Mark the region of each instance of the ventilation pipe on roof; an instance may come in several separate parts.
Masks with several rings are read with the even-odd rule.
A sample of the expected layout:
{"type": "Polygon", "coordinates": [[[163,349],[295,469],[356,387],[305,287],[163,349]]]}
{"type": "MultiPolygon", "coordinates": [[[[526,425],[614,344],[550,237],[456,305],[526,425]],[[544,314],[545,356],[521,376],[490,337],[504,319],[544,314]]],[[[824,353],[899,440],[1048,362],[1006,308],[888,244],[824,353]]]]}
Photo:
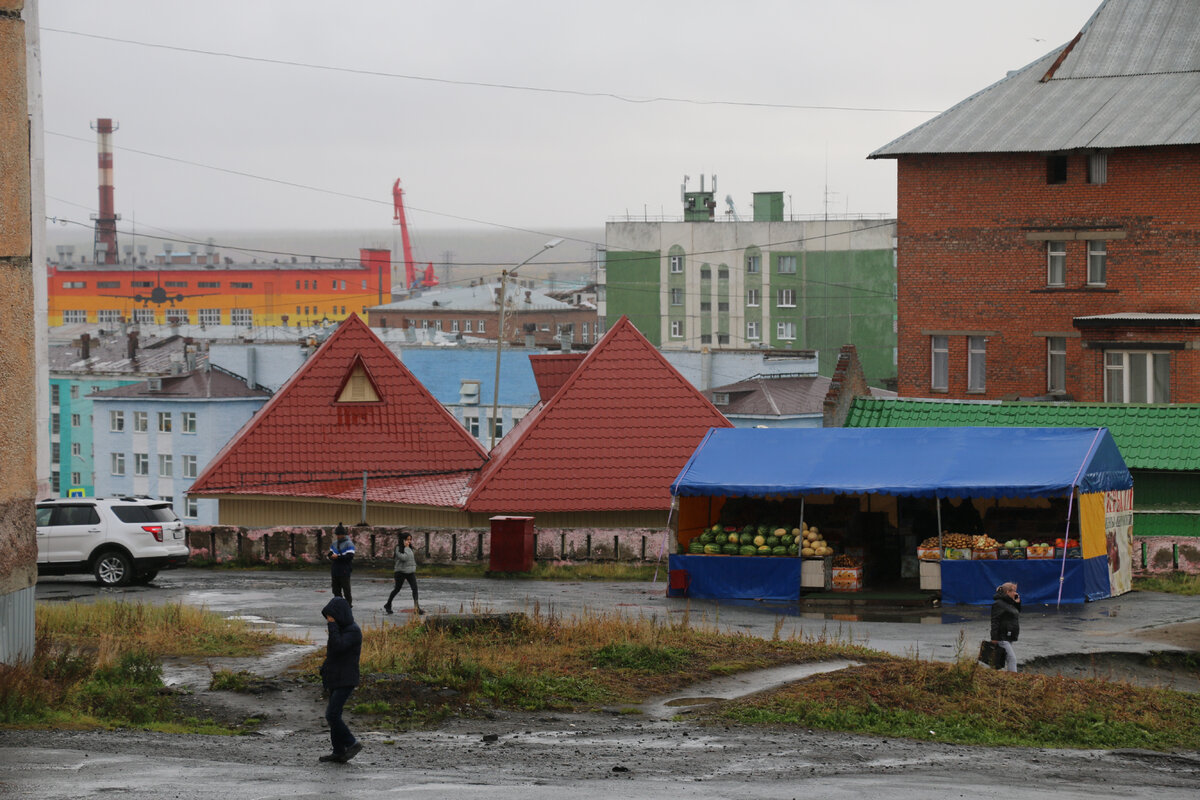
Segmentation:
{"type": "Polygon", "coordinates": [[[525,294],[525,302],[527,303],[531,303],[532,301],[531,296],[531,292],[530,290],[526,290],[524,294],[525,294]]]}
{"type": "Polygon", "coordinates": [[[127,358],[133,360],[137,358],[138,342],[138,331],[129,331],[127,335],[127,358]]]}
{"type": "Polygon", "coordinates": [[[249,389],[253,389],[257,388],[257,366],[256,349],[253,345],[246,349],[246,383],[249,389]]]}
{"type": "Polygon", "coordinates": [[[90,334],[85,332],[80,335],[80,356],[82,360],[88,360],[90,357],[90,334]]]}
{"type": "Polygon", "coordinates": [[[713,355],[710,348],[705,347],[701,349],[700,356],[700,385],[698,388],[703,392],[707,392],[711,390],[712,374],[712,363],[713,355]]]}

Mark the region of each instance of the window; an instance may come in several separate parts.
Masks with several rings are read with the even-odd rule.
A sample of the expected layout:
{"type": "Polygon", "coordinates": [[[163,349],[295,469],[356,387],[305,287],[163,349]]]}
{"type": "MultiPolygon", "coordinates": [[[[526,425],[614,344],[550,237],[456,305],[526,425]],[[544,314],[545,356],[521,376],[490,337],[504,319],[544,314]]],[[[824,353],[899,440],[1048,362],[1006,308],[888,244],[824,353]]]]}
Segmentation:
{"type": "Polygon", "coordinates": [[[309,290],[309,280],[304,280],[303,285],[304,290],[309,290]]]}
{"type": "Polygon", "coordinates": [[[63,310],[63,324],[87,323],[85,310],[63,310]]]}
{"type": "Polygon", "coordinates": [[[761,255],[751,255],[746,257],[746,272],[749,274],[756,274],[761,272],[761,255]]]}
{"type": "Polygon", "coordinates": [[[125,453],[115,453],[115,452],[111,454],[111,474],[117,476],[121,476],[125,475],[125,453]]]}
{"type": "Polygon", "coordinates": [[[233,308],[231,311],[231,324],[236,326],[249,327],[253,324],[253,314],[252,309],[246,308],[233,308]]]}
{"type": "Polygon", "coordinates": [[[778,261],[778,274],[796,274],[796,256],[779,256],[778,261]]]}
{"type": "Polygon", "coordinates": [[[220,309],[208,308],[201,308],[198,313],[198,321],[200,325],[211,326],[221,325],[221,313],[220,309]]]}
{"type": "Polygon", "coordinates": [[[756,321],[748,321],[746,324],[746,338],[749,340],[758,340],[761,338],[760,327],[760,322],[756,321]]]}
{"type": "Polygon", "coordinates": [[[1060,393],[1065,392],[1066,348],[1066,337],[1047,337],[1047,390],[1051,393],[1060,393]]]}
{"type": "Polygon", "coordinates": [[[485,333],[485,321],[481,319],[478,322],[478,333],[483,334],[485,333]]]}
{"type": "Polygon", "coordinates": [[[671,338],[683,338],[683,322],[678,320],[670,321],[670,334],[671,338]]]}
{"type": "Polygon", "coordinates": [[[1106,240],[1088,240],[1088,269],[1087,284],[1094,286],[1102,286],[1106,284],[1106,265],[1107,251],[1106,240]]]}
{"type": "Polygon", "coordinates": [[[198,517],[198,499],[190,496],[185,499],[185,516],[189,518],[194,518],[198,517]]]}
{"type": "Polygon", "coordinates": [[[147,453],[138,453],[134,452],[134,475],[139,476],[147,476],[149,473],[149,457],[147,453]]]}
{"type": "Polygon", "coordinates": [[[71,425],[73,428],[77,428],[81,426],[81,414],[71,414],[71,425]]]}
{"type": "Polygon", "coordinates": [[[71,451],[73,456],[82,456],[82,446],[80,442],[71,442],[71,451]]]}
{"type": "Polygon", "coordinates": [[[57,465],[60,461],[60,442],[51,442],[51,462],[57,465]]]}
{"type": "Polygon", "coordinates": [[[443,331],[443,325],[444,321],[439,319],[435,321],[435,326],[437,331],[443,331]]]}
{"type": "Polygon", "coordinates": [[[675,274],[682,274],[684,267],[684,256],[680,255],[671,255],[669,258],[669,272],[675,274]]]}
{"type": "Polygon", "coordinates": [[[181,429],[183,433],[196,433],[196,412],[185,411],[181,413],[181,429]]]}
{"type": "Polygon", "coordinates": [[[102,309],[97,311],[97,324],[119,324],[121,317],[120,311],[115,309],[102,309]]]}
{"type": "Polygon", "coordinates": [[[490,418],[489,421],[490,434],[497,440],[501,439],[503,435],[504,426],[502,417],[497,417],[495,418],[490,418]]]}
{"type": "Polygon", "coordinates": [[[238,289],[250,289],[254,286],[252,282],[231,282],[230,284],[231,288],[238,289]]]}
{"type": "Polygon", "coordinates": [[[301,289],[301,282],[298,278],[295,283],[295,287],[297,291],[301,289]]]}
{"type": "Polygon", "coordinates": [[[99,392],[102,388],[98,385],[91,385],[90,388],[90,393],[94,394],[99,392]]]}
{"type": "Polygon", "coordinates": [[[760,306],[760,289],[748,289],[746,296],[746,305],[750,307],[756,307],[760,306]]]}
{"type": "Polygon", "coordinates": [[[725,333],[717,333],[717,344],[729,344],[730,340],[729,334],[725,333]]]}
{"type": "Polygon", "coordinates": [[[159,432],[166,432],[168,433],[172,431],[172,416],[170,412],[157,412],[157,427],[159,432]]]}
{"type": "Polygon", "coordinates": [[[683,288],[672,288],[670,291],[670,305],[675,306],[679,306],[683,305],[683,288]]]}
{"type": "Polygon", "coordinates": [[[146,432],[148,429],[148,412],[144,411],[133,411],[133,428],[135,432],[146,432]]]}
{"type": "Polygon", "coordinates": [[[460,332],[460,320],[453,320],[451,323],[451,332],[456,333],[460,332]]]}
{"type": "Polygon", "coordinates": [[[986,337],[980,336],[968,336],[967,340],[968,346],[968,382],[967,391],[972,392],[984,392],[986,387],[986,337]]]}
{"type": "Polygon", "coordinates": [[[169,288],[186,288],[189,284],[185,281],[166,281],[164,285],[169,288]]]}
{"type": "Polygon", "coordinates": [[[796,323],[782,321],[777,323],[777,338],[781,340],[792,340],[796,339],[796,323]]]}
{"type": "Polygon", "coordinates": [[[153,288],[155,284],[153,281],[131,281],[131,288],[153,288]]]}
{"type": "Polygon", "coordinates": [[[700,311],[704,312],[711,311],[711,302],[707,301],[702,301],[700,304],[700,311]]]}
{"type": "Polygon", "coordinates": [[[712,396],[712,401],[714,405],[721,406],[725,406],[729,404],[730,398],[730,394],[727,392],[714,392],[712,396]]]}
{"type": "Polygon", "coordinates": [[[71,384],[69,390],[70,398],[74,400],[79,399],[80,395],[80,387],[76,384],[71,384]]]}
{"type": "Polygon", "coordinates": [[[51,415],[51,434],[56,434],[60,433],[60,415],[56,413],[51,415]]]}
{"type": "Polygon", "coordinates": [[[1170,403],[1170,354],[1165,352],[1129,351],[1107,351],[1105,355],[1105,401],[1119,403],[1170,403]]]}
{"type": "Polygon", "coordinates": [[[777,307],[795,307],[796,303],[796,291],[793,289],[779,289],[777,295],[777,307]]]}
{"type": "Polygon", "coordinates": [[[473,333],[473,320],[468,319],[464,321],[464,333],[473,333]]]}
{"type": "Polygon", "coordinates": [[[581,339],[581,343],[589,343],[589,322],[582,322],[581,339]]]}
{"type": "Polygon", "coordinates": [[[367,289],[367,281],[362,279],[361,283],[361,287],[362,291],[367,289]]]}
{"type": "Polygon", "coordinates": [[[1090,184],[1103,184],[1107,182],[1107,152],[1095,152],[1088,155],[1088,169],[1087,182],[1090,184]]]}
{"type": "Polygon", "coordinates": [[[949,353],[949,340],[947,336],[931,336],[931,389],[937,391],[948,391],[949,353]]]}
{"type": "Polygon", "coordinates": [[[62,288],[67,289],[81,289],[86,288],[86,281],[64,281],[62,284],[62,288]]]}
{"type": "Polygon", "coordinates": [[[480,430],[480,422],[479,417],[475,416],[465,418],[466,427],[469,433],[473,437],[478,438],[480,430]]]}
{"type": "Polygon", "coordinates": [[[79,487],[82,483],[82,476],[80,472],[71,472],[71,481],[73,486],[79,487]]]}
{"type": "Polygon", "coordinates": [[[155,323],[155,310],[147,308],[133,309],[133,322],[137,324],[146,324],[151,325],[155,323]]]}
{"type": "Polygon", "coordinates": [[[113,289],[120,288],[120,281],[106,280],[102,281],[97,281],[97,288],[106,289],[113,289]]]}
{"type": "Polygon", "coordinates": [[[199,281],[197,285],[200,288],[220,288],[220,281],[199,281]]]}
{"type": "Polygon", "coordinates": [[[719,301],[718,304],[718,312],[729,312],[729,303],[726,301],[719,301]]]}
{"type": "Polygon", "coordinates": [[[727,267],[718,267],[718,279],[729,279],[729,271],[727,267]]]}
{"type": "Polygon", "coordinates": [[[196,478],[198,475],[198,464],[196,455],[181,455],[181,476],[185,478],[196,478]]]}
{"type": "Polygon", "coordinates": [[[1065,242],[1057,241],[1048,241],[1047,246],[1047,286],[1065,286],[1066,249],[1065,242]]]}
{"type": "Polygon", "coordinates": [[[167,495],[160,495],[158,499],[163,502],[173,505],[174,499],[173,501],[173,496],[167,495]]]}
{"type": "Polygon", "coordinates": [[[158,454],[158,473],[160,477],[172,477],[173,469],[173,457],[169,454],[158,454]]]}
{"type": "Polygon", "coordinates": [[[711,334],[700,334],[700,344],[711,344],[712,340],[711,334]]]}
{"type": "Polygon", "coordinates": [[[50,400],[51,404],[56,406],[60,404],[60,384],[51,384],[50,390],[51,392],[51,396],[50,400]]]}
{"type": "Polygon", "coordinates": [[[1046,178],[1047,184],[1065,184],[1067,181],[1067,157],[1064,155],[1051,155],[1047,157],[1046,166],[1046,178]]]}
{"type": "Polygon", "coordinates": [[[700,273],[700,278],[703,280],[707,280],[711,279],[711,271],[709,267],[706,266],[701,268],[700,273]]]}

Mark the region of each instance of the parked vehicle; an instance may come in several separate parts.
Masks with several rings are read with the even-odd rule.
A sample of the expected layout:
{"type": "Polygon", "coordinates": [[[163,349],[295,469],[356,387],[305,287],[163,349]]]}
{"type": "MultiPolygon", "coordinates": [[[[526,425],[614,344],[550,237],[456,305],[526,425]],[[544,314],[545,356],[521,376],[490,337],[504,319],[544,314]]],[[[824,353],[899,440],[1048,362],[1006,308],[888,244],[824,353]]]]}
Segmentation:
{"type": "Polygon", "coordinates": [[[186,566],[189,554],[185,528],[168,503],[147,498],[118,497],[114,498],[60,498],[37,503],[38,571],[42,575],[93,574],[100,585],[113,587],[152,581],[160,570],[186,566]]]}

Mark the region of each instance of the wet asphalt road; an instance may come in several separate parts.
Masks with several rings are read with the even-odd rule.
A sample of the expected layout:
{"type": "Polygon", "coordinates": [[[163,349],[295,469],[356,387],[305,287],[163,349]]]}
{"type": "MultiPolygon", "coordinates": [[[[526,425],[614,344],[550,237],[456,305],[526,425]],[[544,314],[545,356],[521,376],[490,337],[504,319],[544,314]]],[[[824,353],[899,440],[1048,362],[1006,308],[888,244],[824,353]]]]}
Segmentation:
{"type": "MultiPolygon", "coordinates": [[[[436,731],[401,734],[362,732],[368,748],[350,765],[317,765],[325,735],[316,724],[309,730],[240,738],[174,736],[136,732],[0,732],[0,797],[59,798],[311,798],[480,797],[528,800],[563,797],[711,798],[884,797],[893,800],[941,798],[1106,797],[1194,798],[1200,785],[1200,753],[1166,754],[974,748],[798,731],[720,732],[666,719],[626,719],[596,715],[499,716],[495,719],[454,721],[436,731]]],[[[849,640],[898,654],[949,661],[965,646],[972,649],[987,632],[987,608],[855,611],[668,599],[659,584],[550,583],[507,580],[421,579],[422,605],[431,613],[526,611],[572,615],[610,611],[720,627],[759,636],[795,635],[849,640]]],[[[85,578],[49,578],[37,586],[39,602],[114,596],[141,602],[180,602],[278,627],[281,633],[324,639],[319,610],[330,596],[324,572],[216,572],[187,569],[162,574],[153,586],[101,591],[85,578]]],[[[1019,655],[1150,651],[1168,648],[1142,637],[1151,628],[1200,620],[1200,604],[1194,599],[1139,593],[1086,605],[1058,609],[1025,607],[1019,655]]],[[[355,575],[356,617],[369,626],[408,618],[381,614],[390,578],[355,575]]],[[[395,608],[408,608],[408,595],[400,596],[395,608]]]]}

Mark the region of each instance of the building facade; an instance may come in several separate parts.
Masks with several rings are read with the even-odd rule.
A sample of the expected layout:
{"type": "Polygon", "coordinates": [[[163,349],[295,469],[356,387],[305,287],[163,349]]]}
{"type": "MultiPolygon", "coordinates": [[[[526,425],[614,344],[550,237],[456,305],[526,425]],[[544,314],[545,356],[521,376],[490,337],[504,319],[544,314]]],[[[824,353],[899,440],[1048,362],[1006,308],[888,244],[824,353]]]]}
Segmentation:
{"type": "Polygon", "coordinates": [[[602,279],[601,321],[627,315],[645,336],[664,351],[754,347],[818,351],[822,364],[834,365],[841,345],[855,343],[870,381],[881,386],[895,377],[895,312],[894,219],[833,219],[785,221],[781,219],[746,222],[702,219],[682,222],[636,221],[609,222],[606,227],[606,261],[602,279]]]}
{"type": "Polygon", "coordinates": [[[1200,402],[1200,284],[1194,275],[1200,252],[1200,74],[1191,44],[1200,33],[1195,4],[1178,0],[1139,0],[1129,3],[1104,2],[1075,39],[872,154],[898,160],[898,388],[900,395],[982,399],[1047,398],[1120,403],[1200,402]]]}

